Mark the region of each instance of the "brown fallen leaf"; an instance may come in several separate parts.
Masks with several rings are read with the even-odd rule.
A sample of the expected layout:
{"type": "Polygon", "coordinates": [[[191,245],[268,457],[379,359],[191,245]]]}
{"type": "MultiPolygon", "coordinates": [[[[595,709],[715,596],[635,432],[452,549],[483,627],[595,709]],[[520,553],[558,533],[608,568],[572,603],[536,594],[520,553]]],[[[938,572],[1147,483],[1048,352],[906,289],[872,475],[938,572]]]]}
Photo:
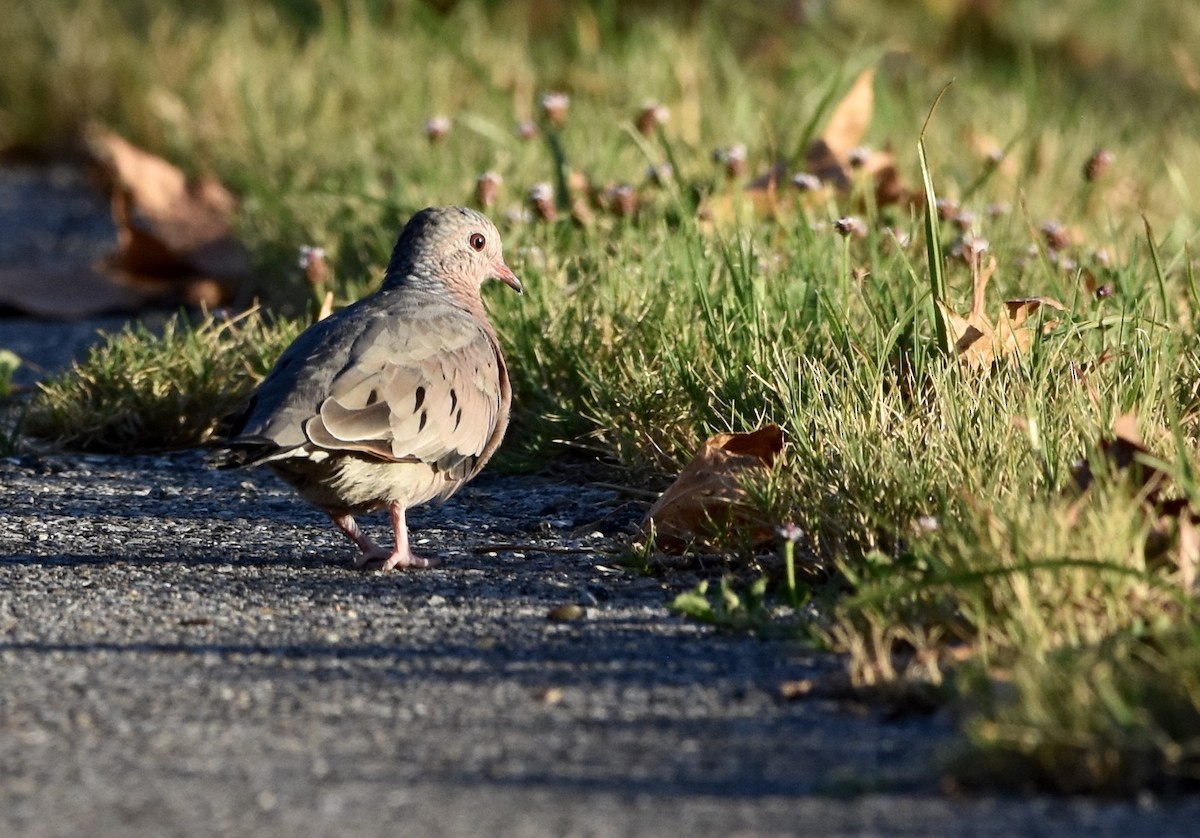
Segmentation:
{"type": "MultiPolygon", "coordinates": [[[[1033,297],[1005,301],[999,316],[994,324],[986,314],[986,288],[996,269],[996,259],[990,258],[985,266],[978,258],[972,262],[973,282],[973,299],[971,308],[965,316],[954,312],[943,300],[938,303],[954,341],[957,356],[968,368],[987,371],[998,359],[1011,358],[1028,352],[1036,334],[1028,319],[1043,306],[1063,311],[1067,307],[1051,297],[1033,297]]],[[[1043,330],[1053,325],[1045,324],[1043,330]]]]}
{"type": "MultiPolygon", "coordinates": [[[[889,147],[879,151],[862,149],[862,143],[873,116],[875,68],[869,66],[858,77],[832,111],[823,134],[809,143],[804,153],[803,172],[795,173],[796,178],[814,178],[827,189],[808,190],[802,200],[809,205],[825,205],[829,190],[849,194],[857,184],[868,184],[872,189],[876,206],[916,202],[922,198],[905,185],[895,166],[895,155],[889,147]]],[[[707,198],[700,208],[700,220],[716,227],[729,226],[744,217],[775,218],[785,215],[792,207],[799,186],[789,170],[788,161],[780,160],[738,189],[732,186],[707,198]],[[789,183],[797,188],[784,189],[789,183]]]]}
{"type": "Polygon", "coordinates": [[[177,167],[135,146],[104,127],[93,125],[86,130],[85,143],[109,188],[113,214],[118,227],[118,247],[99,268],[120,283],[149,292],[165,283],[186,300],[216,305],[229,301],[238,282],[249,272],[249,259],[245,248],[233,232],[232,221],[237,199],[212,177],[191,181],[177,167]]]}
{"type": "Polygon", "coordinates": [[[843,165],[848,166],[852,152],[861,145],[873,116],[875,67],[869,67],[861,72],[847,93],[833,110],[822,136],[825,149],[843,165]]]}
{"type": "MultiPolygon", "coordinates": [[[[1131,480],[1135,490],[1145,503],[1152,507],[1161,506],[1161,493],[1169,481],[1169,476],[1146,460],[1153,455],[1145,445],[1137,425],[1137,413],[1131,411],[1114,419],[1112,438],[1102,439],[1100,445],[1101,452],[1114,469],[1127,475],[1131,480]]],[[[1094,476],[1090,464],[1085,457],[1071,474],[1079,488],[1085,491],[1093,484],[1094,476]]]]}
{"type": "Polygon", "coordinates": [[[240,279],[249,272],[247,251],[233,233],[231,222],[236,203],[232,195],[212,178],[191,182],[176,167],[139,149],[104,128],[93,126],[84,132],[84,144],[99,178],[85,178],[82,171],[70,168],[82,201],[90,205],[96,179],[102,183],[116,228],[115,241],[102,233],[66,257],[0,267],[0,306],[47,318],[82,318],[107,312],[135,310],[144,306],[217,305],[229,302],[240,279]],[[97,256],[111,246],[112,252],[97,256]]]}
{"type": "MultiPolygon", "coordinates": [[[[1169,498],[1165,496],[1172,485],[1171,476],[1149,461],[1153,456],[1145,444],[1137,427],[1137,413],[1129,412],[1114,420],[1113,437],[1101,440],[1100,451],[1115,470],[1126,476],[1150,523],[1144,547],[1144,557],[1153,566],[1175,566],[1180,584],[1189,593],[1194,591],[1200,562],[1200,511],[1195,509],[1186,494],[1173,492],[1169,498]]],[[[1072,471],[1072,477],[1083,494],[1072,506],[1072,517],[1077,517],[1082,504],[1086,503],[1094,478],[1091,464],[1085,458],[1072,471]]]]}
{"type": "Polygon", "coordinates": [[[889,145],[882,150],[871,154],[864,164],[863,171],[869,175],[875,186],[875,206],[885,206],[899,204],[923,205],[924,198],[922,194],[914,193],[904,182],[895,166],[895,155],[889,145]]]}
{"type": "Polygon", "coordinates": [[[805,151],[805,165],[807,172],[819,178],[821,182],[835,186],[840,191],[845,192],[850,190],[852,184],[851,157],[861,145],[873,115],[874,94],[873,86],[875,70],[872,66],[862,71],[849,90],[832,111],[822,136],[812,141],[805,151]]]}
{"type": "Polygon", "coordinates": [[[814,175],[824,184],[829,184],[844,192],[850,190],[851,182],[847,168],[837,156],[823,138],[817,138],[810,143],[805,153],[805,168],[808,173],[814,175]]]}
{"type": "Polygon", "coordinates": [[[709,544],[734,525],[749,525],[761,530],[761,538],[772,538],[770,522],[759,518],[747,502],[746,492],[739,479],[746,471],[772,468],[784,446],[784,435],[779,425],[771,424],[750,433],[721,433],[707,440],[673,483],[652,506],[642,524],[643,531],[653,535],[655,546],[666,551],[681,551],[692,544],[709,544]]]}
{"type": "Polygon", "coordinates": [[[842,192],[849,192],[856,178],[873,184],[877,206],[914,201],[916,195],[903,184],[895,165],[895,155],[889,146],[879,150],[864,150],[862,144],[873,115],[874,94],[873,89],[875,70],[870,66],[861,73],[848,92],[834,109],[822,136],[810,143],[805,153],[805,165],[809,173],[815,175],[824,183],[832,185],[842,192]]]}

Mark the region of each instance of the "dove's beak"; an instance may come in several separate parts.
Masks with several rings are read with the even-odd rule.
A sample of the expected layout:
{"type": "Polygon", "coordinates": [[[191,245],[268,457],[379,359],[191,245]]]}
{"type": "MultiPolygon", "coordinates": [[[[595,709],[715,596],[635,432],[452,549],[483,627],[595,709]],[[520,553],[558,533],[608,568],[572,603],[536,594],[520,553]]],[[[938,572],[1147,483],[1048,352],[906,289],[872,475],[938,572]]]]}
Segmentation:
{"type": "Polygon", "coordinates": [[[523,293],[523,286],[521,282],[509,267],[503,261],[499,261],[493,264],[493,277],[503,282],[518,293],[523,293]]]}

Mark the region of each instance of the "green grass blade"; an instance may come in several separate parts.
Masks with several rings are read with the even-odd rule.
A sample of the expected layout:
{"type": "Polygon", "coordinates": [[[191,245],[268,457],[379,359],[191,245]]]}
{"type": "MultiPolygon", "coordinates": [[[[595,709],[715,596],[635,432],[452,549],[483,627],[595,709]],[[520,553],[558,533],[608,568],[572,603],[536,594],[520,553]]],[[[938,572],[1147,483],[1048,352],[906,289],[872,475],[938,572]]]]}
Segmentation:
{"type": "Polygon", "coordinates": [[[931,295],[930,310],[939,351],[946,356],[950,354],[949,331],[943,314],[937,303],[947,299],[943,251],[940,238],[940,225],[937,210],[937,200],[926,152],[925,135],[929,122],[938,104],[953,81],[946,84],[939,93],[929,111],[919,137],[917,148],[925,195],[924,223],[931,295]]]}
{"type": "Polygon", "coordinates": [[[1166,278],[1160,260],[1152,229],[1148,218],[1144,214],[1142,218],[1145,230],[1145,235],[1156,277],[1161,309],[1158,317],[1166,321],[1170,316],[1166,287],[1166,278]]]}

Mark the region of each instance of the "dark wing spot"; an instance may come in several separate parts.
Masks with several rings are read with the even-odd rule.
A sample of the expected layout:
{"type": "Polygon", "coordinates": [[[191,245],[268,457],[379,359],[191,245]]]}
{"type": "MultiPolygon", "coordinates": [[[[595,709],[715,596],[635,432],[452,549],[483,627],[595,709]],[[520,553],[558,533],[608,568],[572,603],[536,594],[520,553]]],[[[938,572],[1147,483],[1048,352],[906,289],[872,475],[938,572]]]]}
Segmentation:
{"type": "Polygon", "coordinates": [[[450,391],[451,402],[450,409],[450,413],[454,413],[456,409],[457,405],[457,396],[456,391],[452,388],[450,391]]]}
{"type": "Polygon", "coordinates": [[[373,388],[369,393],[365,403],[366,406],[370,406],[374,404],[378,401],[378,394],[377,390],[373,388]]]}
{"type": "Polygon", "coordinates": [[[415,391],[415,401],[414,412],[420,409],[425,399],[426,393],[424,386],[418,386],[415,391]]]}
{"type": "Polygon", "coordinates": [[[427,411],[422,411],[420,417],[418,429],[418,433],[422,432],[427,422],[427,411]]]}
{"type": "Polygon", "coordinates": [[[461,422],[462,418],[462,410],[463,409],[459,408],[456,415],[455,424],[454,429],[457,430],[461,422]]]}

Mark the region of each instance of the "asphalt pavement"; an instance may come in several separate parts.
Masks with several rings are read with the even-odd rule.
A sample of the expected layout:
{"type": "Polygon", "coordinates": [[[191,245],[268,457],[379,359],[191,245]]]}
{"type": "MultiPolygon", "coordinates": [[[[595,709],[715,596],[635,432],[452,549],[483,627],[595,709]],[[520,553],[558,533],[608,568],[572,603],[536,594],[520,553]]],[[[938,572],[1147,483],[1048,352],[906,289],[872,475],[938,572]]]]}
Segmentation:
{"type": "Polygon", "coordinates": [[[837,659],[797,644],[722,633],[671,614],[665,604],[695,579],[647,577],[619,566],[612,551],[635,513],[611,490],[538,477],[483,476],[445,505],[415,511],[410,520],[417,547],[445,559],[443,568],[383,574],[350,568],[351,544],[267,471],[214,472],[194,450],[155,458],[36,454],[0,460],[0,832],[12,836],[317,835],[509,836],[733,835],[1185,835],[1193,831],[1200,807],[1194,799],[1125,801],[944,795],[938,782],[941,756],[956,744],[951,720],[940,715],[896,718],[829,700],[786,700],[780,685],[837,670],[837,659]]]}

